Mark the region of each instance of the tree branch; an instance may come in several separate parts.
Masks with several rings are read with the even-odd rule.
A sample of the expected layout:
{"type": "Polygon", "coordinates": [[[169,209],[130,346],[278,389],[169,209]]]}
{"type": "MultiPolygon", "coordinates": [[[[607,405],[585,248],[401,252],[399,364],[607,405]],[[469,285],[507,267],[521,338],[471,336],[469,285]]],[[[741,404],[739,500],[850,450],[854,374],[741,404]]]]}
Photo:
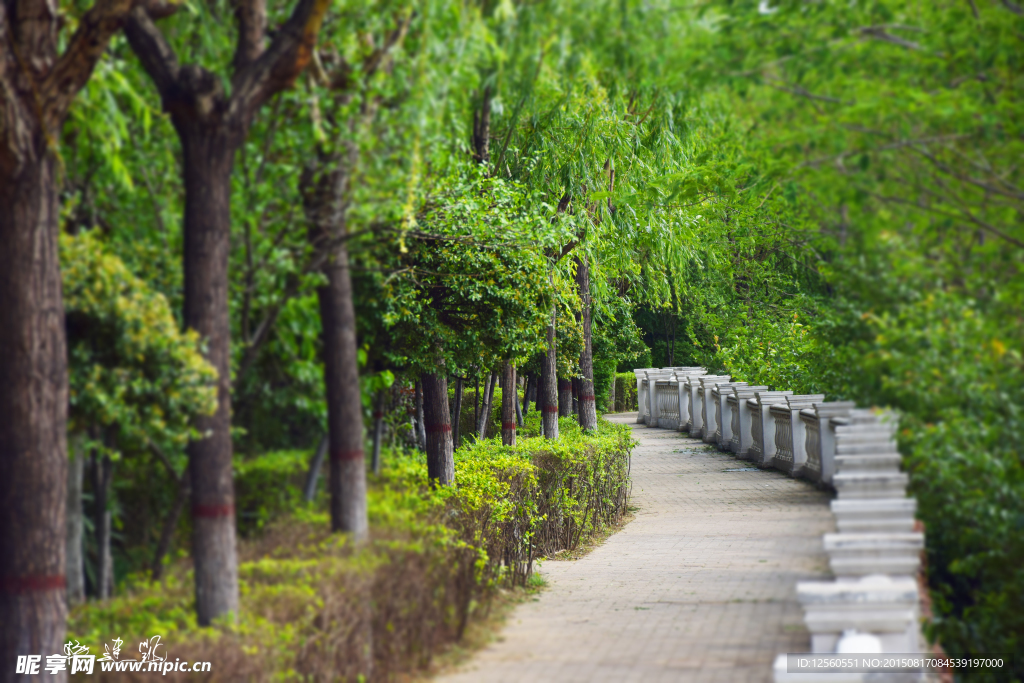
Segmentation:
{"type": "Polygon", "coordinates": [[[144,69],[153,81],[162,98],[167,99],[175,89],[180,70],[178,60],[173,50],[144,7],[136,6],[130,13],[125,24],[125,34],[133,51],[138,57],[144,69]]]}
{"type": "Polygon", "coordinates": [[[269,48],[254,61],[234,73],[232,80],[232,95],[227,116],[245,126],[257,108],[275,93],[289,86],[309,62],[323,18],[328,6],[328,0],[299,0],[290,18],[277,32],[269,48]]]}
{"type": "Polygon", "coordinates": [[[64,52],[44,80],[40,89],[45,129],[57,130],[73,99],[89,79],[95,66],[105,51],[113,34],[119,31],[127,14],[132,8],[134,0],[98,0],[91,9],[86,13],[64,52]]]}
{"type": "Polygon", "coordinates": [[[242,70],[257,60],[263,53],[266,28],[266,0],[234,0],[233,4],[238,30],[238,38],[233,63],[235,72],[242,70]]]}

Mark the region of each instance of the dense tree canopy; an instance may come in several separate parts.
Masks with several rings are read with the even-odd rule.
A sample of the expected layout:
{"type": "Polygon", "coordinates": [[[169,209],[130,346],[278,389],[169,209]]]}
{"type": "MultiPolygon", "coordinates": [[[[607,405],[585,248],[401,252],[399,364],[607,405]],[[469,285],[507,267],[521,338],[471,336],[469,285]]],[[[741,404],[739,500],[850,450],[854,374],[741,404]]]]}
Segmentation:
{"type": "MultiPolygon", "coordinates": [[[[433,434],[458,429],[463,387],[516,367],[538,383],[553,352],[559,378],[585,381],[602,406],[616,368],[699,364],[747,382],[899,409],[901,442],[928,531],[929,577],[937,614],[928,627],[950,653],[1019,650],[1024,598],[1024,463],[1021,459],[1024,222],[1022,14],[1015,2],[882,0],[868,2],[601,0],[457,3],[446,0],[269,2],[262,20],[246,15],[247,4],[216,0],[196,4],[140,4],[115,36],[51,141],[58,162],[62,271],[70,381],[70,431],[116,427],[122,448],[165,452],[164,462],[138,460],[120,496],[132,501],[148,467],[158,480],[212,429],[218,379],[231,405],[228,444],[237,463],[274,449],[312,448],[330,431],[331,460],[350,462],[374,434],[338,408],[342,393],[369,426],[389,390],[392,425],[415,423],[402,437],[429,450],[433,434]],[[202,192],[187,172],[203,142],[188,116],[209,117],[195,98],[178,105],[164,59],[182,88],[214,93],[234,152],[226,156],[222,240],[227,271],[225,359],[216,355],[218,335],[195,329],[194,244],[186,201],[202,192]],[[459,386],[443,418],[420,395],[448,397],[450,376],[459,386]],[[259,63],[283,59],[259,81],[259,63]],[[357,376],[340,395],[330,383],[357,376]],[[288,43],[300,26],[307,42],[288,43]]],[[[120,574],[148,562],[157,534],[130,530],[115,551],[120,574]]],[[[183,503],[173,493],[188,482],[175,478],[155,500],[173,533],[183,503]]],[[[63,37],[87,17],[71,2],[63,37]]]]}

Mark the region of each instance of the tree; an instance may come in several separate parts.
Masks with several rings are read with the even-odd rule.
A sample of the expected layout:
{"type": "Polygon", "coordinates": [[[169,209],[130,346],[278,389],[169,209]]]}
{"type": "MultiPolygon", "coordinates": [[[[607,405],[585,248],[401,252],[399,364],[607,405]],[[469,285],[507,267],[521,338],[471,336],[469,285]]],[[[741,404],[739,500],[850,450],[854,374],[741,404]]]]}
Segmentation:
{"type": "Polygon", "coordinates": [[[59,159],[55,146],[71,103],[89,77],[132,4],[131,0],[99,0],[79,19],[63,53],[57,51],[65,19],[48,3],[31,0],[0,6],[0,143],[0,322],[0,407],[5,417],[0,430],[0,662],[3,680],[14,680],[15,656],[60,651],[65,630],[66,475],[67,366],[58,249],[59,219],[59,159]]]}
{"type": "Polygon", "coordinates": [[[238,591],[234,499],[232,481],[230,329],[228,297],[231,173],[236,151],[243,144],[256,111],[277,92],[289,85],[308,63],[327,5],[326,0],[299,0],[288,20],[275,31],[273,41],[265,48],[267,18],[265,2],[250,0],[234,4],[238,35],[232,65],[231,93],[226,95],[220,76],[197,65],[180,65],[175,51],[153,21],[174,12],[178,6],[158,5],[132,8],[124,28],[130,45],[157,88],[182,145],[182,171],[185,193],[184,232],[184,325],[197,331],[206,344],[209,359],[218,372],[218,410],[214,415],[197,420],[197,429],[206,436],[189,444],[197,614],[201,625],[238,609],[238,591]]]}

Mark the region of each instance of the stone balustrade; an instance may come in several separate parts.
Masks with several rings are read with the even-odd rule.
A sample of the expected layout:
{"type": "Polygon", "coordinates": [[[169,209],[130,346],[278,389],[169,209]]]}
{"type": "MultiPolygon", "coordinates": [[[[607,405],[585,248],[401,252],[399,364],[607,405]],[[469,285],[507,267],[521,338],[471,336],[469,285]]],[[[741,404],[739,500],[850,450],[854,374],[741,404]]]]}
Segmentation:
{"type": "MultiPolygon", "coordinates": [[[[916,500],[906,497],[907,475],[900,471],[901,458],[894,439],[896,420],[893,414],[856,408],[852,402],[824,402],[824,395],[795,395],[790,391],[769,391],[765,386],[750,386],[727,375],[709,375],[704,368],[665,368],[636,371],[643,415],[637,418],[652,426],[689,433],[762,467],[772,467],[834,489],[838,496],[830,502],[838,532],[823,535],[823,544],[835,581],[798,583],[797,590],[814,653],[913,653],[921,651],[918,582],[924,535],[915,529],[916,500]]],[[[785,655],[780,655],[774,666],[775,681],[831,681],[906,680],[873,674],[789,674],[785,655]]]]}
{"type": "Polygon", "coordinates": [[[633,371],[637,381],[638,412],[637,419],[637,423],[642,424],[646,423],[647,408],[644,393],[646,378],[646,372],[656,370],[655,368],[644,368],[642,369],[634,369],[633,371]]]}
{"type": "MultiPolygon", "coordinates": [[[[899,470],[901,460],[894,438],[896,420],[893,414],[854,409],[850,404],[817,404],[813,412],[822,434],[832,432],[835,473],[832,481],[839,497],[830,503],[839,532],[824,534],[823,545],[836,581],[801,583],[796,587],[811,637],[813,653],[854,652],[858,650],[843,650],[844,634],[855,633],[862,636],[860,648],[870,641],[871,653],[919,653],[922,647],[919,623],[918,575],[925,536],[913,530],[916,500],[906,497],[907,476],[899,470]]],[[[921,680],[919,674],[881,675],[868,673],[849,680],[921,680]]],[[[785,655],[778,656],[774,669],[776,683],[797,680],[797,675],[787,673],[785,655]]],[[[826,469],[828,443],[819,443],[823,474],[826,469]]],[[[809,451],[814,437],[808,436],[809,451]]],[[[841,680],[831,673],[829,679],[841,680]]]]}
{"type": "Polygon", "coordinates": [[[692,424],[692,408],[695,397],[695,391],[691,386],[691,381],[707,373],[705,368],[686,368],[688,369],[676,371],[679,412],[679,422],[678,431],[689,432],[692,424]]]}
{"type": "Polygon", "coordinates": [[[776,449],[775,444],[775,423],[774,418],[770,413],[770,406],[779,403],[785,403],[786,396],[792,395],[792,391],[773,391],[755,392],[755,398],[747,400],[751,413],[751,444],[749,459],[756,464],[762,467],[769,467],[773,466],[776,449]]]}
{"type": "Polygon", "coordinates": [[[721,450],[728,450],[731,442],[732,421],[727,402],[727,397],[731,394],[734,387],[739,386],[747,386],[747,382],[723,382],[713,385],[711,392],[715,415],[715,430],[709,442],[714,444],[721,450]]]}
{"type": "MultiPolygon", "coordinates": [[[[713,403],[710,393],[715,383],[720,382],[726,382],[731,380],[731,376],[725,375],[706,375],[698,377],[697,401],[693,408],[699,411],[699,417],[696,434],[691,430],[691,436],[707,441],[709,425],[709,417],[713,423],[715,414],[713,403]]],[[[717,426],[710,424],[710,433],[714,433],[717,426]]]]}
{"type": "Polygon", "coordinates": [[[835,471],[835,448],[834,429],[829,418],[847,416],[855,407],[854,402],[829,402],[827,403],[815,403],[813,408],[800,410],[800,418],[804,425],[806,437],[805,444],[807,459],[803,472],[804,476],[812,481],[831,484],[835,471]]]}
{"type": "Polygon", "coordinates": [[[799,476],[807,460],[806,446],[806,436],[803,423],[799,416],[801,409],[812,407],[815,402],[822,402],[825,395],[817,394],[815,395],[790,395],[785,397],[786,402],[772,405],[769,412],[775,421],[775,439],[776,451],[773,461],[773,466],[793,476],[799,476]]]}
{"type": "Polygon", "coordinates": [[[657,408],[657,428],[677,430],[679,422],[679,403],[677,381],[673,376],[668,378],[655,380],[655,404],[657,408]]]}
{"type": "Polygon", "coordinates": [[[767,391],[767,386],[746,386],[734,386],[732,393],[726,397],[727,405],[731,421],[731,436],[728,450],[745,460],[751,446],[751,410],[747,404],[747,400],[754,397],[757,391],[767,391]]]}

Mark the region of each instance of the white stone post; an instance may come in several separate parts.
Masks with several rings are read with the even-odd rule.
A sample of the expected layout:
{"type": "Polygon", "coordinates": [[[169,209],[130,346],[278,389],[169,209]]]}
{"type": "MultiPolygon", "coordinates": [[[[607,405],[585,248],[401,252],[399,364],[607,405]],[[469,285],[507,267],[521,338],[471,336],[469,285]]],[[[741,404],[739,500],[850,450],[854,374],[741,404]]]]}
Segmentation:
{"type": "Polygon", "coordinates": [[[637,381],[637,392],[638,410],[637,423],[642,424],[646,422],[645,414],[646,410],[645,401],[643,393],[643,383],[645,380],[645,373],[650,370],[654,370],[651,368],[645,368],[643,369],[634,369],[633,371],[637,381]]]}
{"type": "Polygon", "coordinates": [[[732,395],[727,396],[732,421],[730,450],[740,458],[746,459],[751,446],[751,411],[747,403],[748,399],[754,397],[756,392],[768,390],[766,386],[734,386],[732,395]]]}
{"type": "Polygon", "coordinates": [[[711,443],[715,444],[720,450],[729,450],[729,445],[731,441],[732,425],[732,420],[727,401],[728,396],[732,393],[732,389],[737,386],[747,386],[747,382],[721,382],[714,386],[711,393],[714,400],[715,418],[716,428],[711,443]]]}
{"type": "Polygon", "coordinates": [[[773,405],[770,411],[776,422],[775,438],[776,450],[773,466],[793,476],[800,475],[807,459],[804,423],[800,420],[800,411],[804,408],[811,408],[815,402],[823,402],[824,394],[814,395],[794,395],[786,396],[786,403],[773,405]]]}
{"type": "Polygon", "coordinates": [[[770,412],[771,406],[777,403],[784,403],[786,396],[791,395],[793,391],[767,391],[755,392],[755,399],[747,399],[752,412],[751,429],[751,451],[750,460],[761,467],[772,467],[776,452],[775,438],[776,428],[774,418],[770,412]]]}
{"type": "Polygon", "coordinates": [[[848,415],[855,407],[854,402],[827,402],[814,404],[813,409],[805,409],[801,411],[801,420],[805,423],[807,461],[804,471],[804,476],[813,481],[831,485],[835,470],[835,436],[834,429],[829,423],[830,418],[848,415]]]}
{"type": "Polygon", "coordinates": [[[728,382],[732,376],[713,376],[709,375],[699,378],[700,386],[698,392],[701,403],[702,422],[700,436],[704,442],[711,443],[717,429],[716,414],[712,391],[717,382],[728,382]]]}

